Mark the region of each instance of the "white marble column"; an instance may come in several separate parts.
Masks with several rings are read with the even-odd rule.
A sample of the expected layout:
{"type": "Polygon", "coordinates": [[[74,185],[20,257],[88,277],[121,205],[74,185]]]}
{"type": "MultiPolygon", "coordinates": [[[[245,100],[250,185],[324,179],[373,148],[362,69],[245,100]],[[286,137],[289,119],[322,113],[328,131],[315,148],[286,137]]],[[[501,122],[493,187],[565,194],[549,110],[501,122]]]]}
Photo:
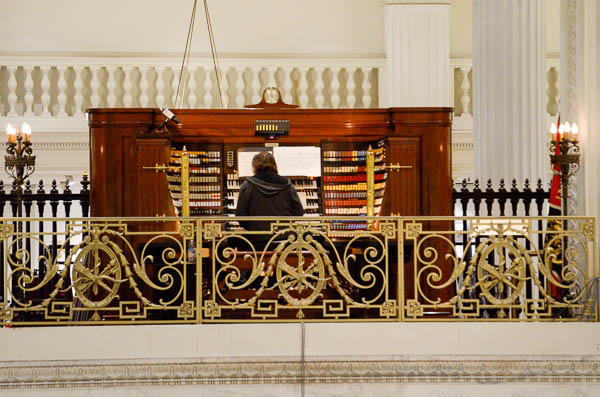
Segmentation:
{"type": "MultiPolygon", "coordinates": [[[[600,63],[600,3],[596,0],[562,0],[561,5],[561,120],[563,113],[570,121],[576,121],[580,129],[581,167],[577,177],[576,213],[599,217],[600,213],[600,75],[598,67],[600,63]]],[[[597,224],[597,241],[600,241],[600,228],[597,224]]]]}
{"type": "Polygon", "coordinates": [[[499,1],[473,0],[473,94],[475,153],[475,173],[481,180],[490,178],[496,183],[502,178],[509,180],[516,177],[521,184],[526,177],[533,181],[539,178],[547,179],[545,170],[548,154],[544,138],[544,99],[545,79],[543,26],[544,5],[542,0],[505,0],[499,1]]]}
{"type": "Polygon", "coordinates": [[[387,61],[387,83],[386,96],[380,103],[380,107],[395,106],[413,107],[418,106],[450,106],[449,21],[450,1],[400,0],[385,0],[383,7],[384,18],[385,50],[387,61]]]}

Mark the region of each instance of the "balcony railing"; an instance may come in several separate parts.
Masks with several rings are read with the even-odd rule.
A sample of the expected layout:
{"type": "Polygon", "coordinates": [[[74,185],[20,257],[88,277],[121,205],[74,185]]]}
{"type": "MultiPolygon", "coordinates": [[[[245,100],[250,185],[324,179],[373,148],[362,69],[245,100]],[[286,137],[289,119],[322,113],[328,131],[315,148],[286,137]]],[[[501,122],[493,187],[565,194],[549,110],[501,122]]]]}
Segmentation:
{"type": "MultiPolygon", "coordinates": [[[[21,116],[32,117],[82,118],[86,108],[109,107],[174,107],[181,64],[179,59],[95,58],[62,57],[58,58],[36,58],[4,57],[0,60],[0,115],[15,117],[21,116]]],[[[261,91],[270,85],[279,87],[285,102],[297,104],[304,108],[366,108],[378,106],[378,82],[381,70],[385,68],[385,59],[241,59],[223,58],[220,63],[227,108],[242,108],[246,105],[260,102],[261,91]]],[[[211,59],[195,59],[190,61],[187,72],[182,79],[185,89],[182,102],[177,105],[184,108],[221,108],[220,97],[211,59]]]]}
{"type": "Polygon", "coordinates": [[[203,218],[96,218],[59,220],[60,227],[49,232],[19,227],[19,222],[35,224],[56,219],[4,219],[0,221],[0,251],[4,297],[0,307],[0,320],[5,325],[38,325],[308,321],[570,321],[597,320],[596,283],[599,276],[594,217],[545,218],[535,217],[476,218],[436,217],[418,218],[376,217],[376,230],[335,230],[342,218],[265,218],[271,229],[262,233],[231,229],[228,216],[203,218]],[[57,240],[58,251],[48,248],[57,240]]]}

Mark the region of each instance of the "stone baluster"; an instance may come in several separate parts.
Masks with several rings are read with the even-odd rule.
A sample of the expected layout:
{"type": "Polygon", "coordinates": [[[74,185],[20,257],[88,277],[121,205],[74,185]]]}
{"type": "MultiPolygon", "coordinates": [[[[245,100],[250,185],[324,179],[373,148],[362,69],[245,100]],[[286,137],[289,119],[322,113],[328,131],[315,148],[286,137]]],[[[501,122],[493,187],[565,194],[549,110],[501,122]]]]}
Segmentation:
{"type": "Polygon", "coordinates": [[[299,102],[300,108],[307,108],[309,99],[308,96],[308,74],[310,70],[309,68],[299,68],[300,76],[300,80],[298,90],[299,88],[299,102]]]}
{"type": "Polygon", "coordinates": [[[331,86],[331,102],[332,108],[339,108],[340,102],[340,98],[339,91],[340,87],[339,78],[340,68],[331,68],[332,77],[331,86]]]}
{"type": "Polygon", "coordinates": [[[123,89],[123,103],[124,107],[128,108],[132,107],[133,101],[132,91],[133,85],[132,78],[133,66],[124,66],[122,70],[124,74],[123,89]]]}
{"type": "Polygon", "coordinates": [[[189,68],[189,77],[187,87],[188,85],[188,95],[187,102],[189,108],[194,109],[197,107],[198,98],[197,97],[197,90],[196,69],[194,68],[189,68]]]}
{"type": "Polygon", "coordinates": [[[292,76],[293,68],[288,67],[283,69],[284,74],[283,91],[284,89],[283,98],[284,103],[292,104],[294,102],[293,93],[293,89],[292,76]]]}
{"type": "Polygon", "coordinates": [[[238,69],[240,70],[236,70],[237,76],[235,86],[235,100],[237,108],[243,108],[245,104],[244,85],[244,77],[243,79],[245,69],[243,68],[238,69]]]}
{"type": "Polygon", "coordinates": [[[356,69],[347,69],[348,77],[346,88],[347,88],[347,100],[348,108],[355,108],[356,98],[355,89],[356,91],[355,75],[356,69]]]}
{"type": "Polygon", "coordinates": [[[156,97],[155,95],[156,106],[162,109],[165,107],[165,98],[164,94],[165,86],[163,74],[164,74],[164,67],[157,67],[155,69],[157,77],[156,82],[156,97]]]}
{"type": "Polygon", "coordinates": [[[149,106],[149,96],[148,92],[149,90],[148,75],[149,67],[144,66],[139,68],[140,74],[140,96],[139,100],[140,102],[140,106],[145,108],[149,106]]]}
{"type": "Polygon", "coordinates": [[[469,111],[469,107],[471,100],[469,93],[470,87],[469,77],[470,67],[461,67],[460,70],[462,76],[462,80],[460,88],[461,88],[461,98],[460,98],[462,106],[462,111],[461,116],[471,115],[471,112],[469,111]]]}
{"type": "Polygon", "coordinates": [[[205,69],[204,92],[204,107],[209,109],[212,108],[213,98],[213,82],[211,74],[211,69],[207,69],[206,71],[205,69]]]}
{"type": "Polygon", "coordinates": [[[362,88],[362,102],[364,108],[370,108],[372,100],[371,92],[372,84],[370,79],[372,68],[361,68],[363,73],[362,88]]]}
{"type": "Polygon", "coordinates": [[[91,93],[90,100],[92,108],[98,108],[100,103],[100,94],[99,96],[100,88],[99,74],[102,67],[94,66],[90,66],[91,77],[90,86],[91,93]]]}
{"type": "Polygon", "coordinates": [[[223,95],[225,103],[224,104],[225,108],[229,108],[230,99],[229,96],[229,91],[230,85],[228,77],[228,69],[226,69],[221,72],[223,95]]]}
{"type": "Polygon", "coordinates": [[[107,83],[107,103],[109,107],[116,107],[117,96],[115,91],[117,86],[116,81],[116,73],[117,67],[107,67],[106,69],[108,74],[107,83]]]}
{"type": "Polygon", "coordinates": [[[552,100],[552,87],[550,83],[550,78],[552,70],[551,68],[547,68],[545,72],[544,84],[545,99],[546,104],[545,109],[547,114],[552,114],[551,108],[552,100]]]}
{"type": "Polygon", "coordinates": [[[32,77],[32,73],[34,68],[30,66],[24,67],[25,76],[24,89],[25,87],[24,104],[25,104],[24,111],[24,116],[33,116],[34,114],[33,104],[34,100],[33,89],[34,83],[32,77]]]}
{"type": "Polygon", "coordinates": [[[17,85],[17,81],[16,77],[17,67],[15,66],[8,66],[7,69],[9,73],[8,86],[9,93],[8,94],[8,99],[9,107],[8,116],[17,116],[17,112],[16,107],[18,97],[16,93],[17,85]]]}
{"type": "Polygon", "coordinates": [[[78,66],[74,68],[75,77],[74,82],[74,110],[73,112],[74,116],[83,116],[83,103],[84,99],[83,94],[83,80],[82,76],[83,72],[83,67],[78,66]]]}
{"type": "Polygon", "coordinates": [[[63,66],[58,66],[57,69],[58,74],[57,89],[58,93],[57,95],[58,109],[57,116],[64,117],[68,116],[66,109],[66,104],[67,100],[66,91],[67,84],[65,76],[67,68],[63,66]]]}
{"type": "MultiPolygon", "coordinates": [[[[186,107],[183,105],[185,101],[184,98],[177,98],[177,91],[179,85],[181,90],[183,88],[183,84],[187,76],[187,71],[184,71],[181,77],[182,81],[180,86],[179,81],[180,71],[175,68],[171,68],[172,73],[171,86],[171,107],[175,108],[178,106],[177,101],[180,101],[182,105],[181,107],[186,107]]],[[[182,91],[180,94],[181,95],[185,94],[182,91]]]]}
{"type": "Polygon", "coordinates": [[[324,68],[315,68],[316,75],[315,88],[316,91],[315,96],[315,103],[317,108],[319,109],[323,108],[324,100],[324,83],[323,78],[324,68]]]}
{"type": "Polygon", "coordinates": [[[261,98],[261,94],[260,89],[261,88],[260,77],[261,68],[256,68],[258,69],[252,69],[252,75],[253,77],[251,85],[251,104],[255,104],[259,102],[261,98]]]}
{"type": "Polygon", "coordinates": [[[277,68],[272,67],[268,67],[270,68],[267,68],[268,77],[268,81],[267,86],[270,87],[277,87],[276,76],[277,68]]]}
{"type": "Polygon", "coordinates": [[[42,111],[41,116],[51,116],[50,109],[50,100],[51,100],[49,91],[51,86],[49,77],[50,67],[44,66],[40,68],[42,75],[41,84],[41,97],[42,111]]]}

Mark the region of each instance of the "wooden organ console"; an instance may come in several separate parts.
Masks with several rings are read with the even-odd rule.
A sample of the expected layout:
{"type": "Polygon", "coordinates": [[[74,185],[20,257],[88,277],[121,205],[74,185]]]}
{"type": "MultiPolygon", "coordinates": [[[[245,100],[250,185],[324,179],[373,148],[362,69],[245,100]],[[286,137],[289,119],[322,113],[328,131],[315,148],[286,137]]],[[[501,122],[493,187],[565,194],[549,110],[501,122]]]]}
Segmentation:
{"type": "MultiPolygon", "coordinates": [[[[169,187],[177,204],[177,173],[160,174],[142,169],[160,164],[177,165],[179,153],[185,145],[190,154],[190,184],[198,187],[191,187],[191,216],[230,214],[234,207],[236,190],[239,186],[236,151],[243,147],[259,147],[274,143],[283,146],[317,146],[321,148],[322,176],[314,179],[306,178],[294,180],[308,212],[326,215],[359,215],[366,199],[360,192],[365,181],[364,152],[370,145],[381,150],[375,161],[411,167],[387,173],[384,195],[375,199],[381,206],[380,215],[425,216],[452,215],[451,141],[452,108],[409,108],[328,110],[296,109],[264,109],[209,110],[176,110],[180,124],[167,123],[167,131],[157,131],[156,127],[164,120],[159,109],[89,109],[91,186],[91,215],[95,217],[151,217],[159,215],[172,216],[176,214],[169,187]],[[274,140],[255,135],[254,126],[257,120],[289,120],[289,134],[274,140]]],[[[384,174],[379,173],[375,179],[376,190],[384,181],[384,174]]]]}
{"type": "MultiPolygon", "coordinates": [[[[177,172],[159,173],[143,169],[161,164],[177,167],[184,145],[190,153],[190,216],[228,215],[235,211],[236,197],[240,182],[237,171],[237,149],[275,144],[282,146],[318,146],[321,152],[321,177],[293,179],[307,213],[315,215],[365,215],[366,195],[365,152],[371,145],[375,150],[375,168],[384,164],[404,166],[392,172],[381,169],[375,174],[375,208],[380,215],[425,216],[452,216],[451,139],[452,108],[330,109],[264,108],[217,110],[193,109],[175,110],[180,123],[169,122],[166,129],[156,129],[165,119],[159,109],[89,109],[91,186],[91,217],[138,217],[175,216],[181,197],[177,172]],[[285,121],[290,131],[274,140],[255,134],[256,121],[285,121]]],[[[365,227],[365,221],[338,223],[337,230],[342,237],[344,231],[365,227]]],[[[412,289],[412,271],[405,266],[405,291],[409,297],[412,289]]],[[[448,231],[449,221],[431,221],[427,227],[448,231]]],[[[436,292],[442,299],[453,292],[441,290],[436,292]]],[[[142,227],[151,228],[152,222],[142,227]]],[[[164,224],[155,226],[164,230],[164,224]]]]}

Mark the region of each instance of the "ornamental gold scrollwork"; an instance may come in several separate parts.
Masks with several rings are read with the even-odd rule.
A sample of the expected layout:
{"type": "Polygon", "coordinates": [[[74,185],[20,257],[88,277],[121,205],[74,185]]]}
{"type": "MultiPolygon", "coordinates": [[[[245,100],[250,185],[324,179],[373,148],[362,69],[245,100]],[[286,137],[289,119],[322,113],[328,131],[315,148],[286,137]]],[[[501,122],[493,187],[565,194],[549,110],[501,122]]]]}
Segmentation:
{"type": "Polygon", "coordinates": [[[584,290],[588,277],[584,265],[588,254],[586,235],[589,230],[589,222],[581,222],[574,230],[548,229],[545,234],[532,233],[527,222],[516,219],[511,221],[502,220],[497,224],[492,220],[484,220],[462,233],[465,243],[462,247],[463,254],[459,255],[452,240],[445,235],[453,232],[431,232],[416,238],[414,264],[416,301],[431,308],[451,307],[454,314],[461,317],[479,317],[483,310],[500,310],[492,313],[499,318],[522,315],[529,318],[540,318],[546,316],[564,317],[566,308],[571,305],[583,306],[584,290]],[[454,287],[457,289],[450,299],[443,301],[437,296],[431,296],[432,291],[454,287]],[[526,298],[533,287],[539,295],[539,299],[526,298]],[[439,265],[441,260],[451,264],[444,273],[439,265]],[[536,248],[538,242],[543,240],[544,244],[541,249],[536,248]],[[561,245],[568,241],[566,248],[561,245]]]}
{"type": "MultiPolygon", "coordinates": [[[[322,307],[324,317],[332,314],[324,303],[336,301],[329,299],[332,293],[337,294],[346,306],[366,308],[370,305],[385,304],[383,297],[387,291],[387,239],[396,231],[394,223],[385,224],[385,238],[380,231],[359,233],[344,246],[344,254],[340,256],[337,246],[328,236],[328,228],[320,222],[304,223],[272,222],[269,240],[262,243],[260,250],[255,247],[257,238],[242,232],[223,231],[222,235],[211,233],[215,239],[209,242],[214,245],[212,290],[221,308],[236,309],[251,308],[253,315],[262,315],[253,307],[260,302],[277,301],[275,307],[298,310],[297,316],[305,316],[305,310],[322,307]],[[370,291],[369,295],[359,296],[356,291],[372,289],[375,285],[377,292],[370,291]],[[243,299],[235,291],[252,292],[243,299]],[[360,250],[352,248],[362,243],[360,250]],[[360,255],[361,265],[356,267],[360,255]]],[[[336,311],[335,316],[347,316],[347,307],[336,311]]]]}
{"type": "Polygon", "coordinates": [[[270,230],[248,231],[230,228],[230,218],[213,217],[206,219],[160,222],[139,227],[143,223],[157,220],[124,219],[70,220],[53,232],[17,232],[11,223],[0,221],[0,241],[4,258],[4,303],[0,304],[0,321],[4,324],[30,324],[170,322],[302,321],[398,320],[423,321],[440,318],[462,321],[514,321],[597,320],[596,282],[595,220],[587,217],[551,218],[414,218],[379,218],[375,230],[355,230],[332,237],[330,225],[341,220],[269,218],[270,230]],[[453,222],[465,226],[451,229],[453,222]],[[168,225],[163,232],[156,225],[168,225]]]}

